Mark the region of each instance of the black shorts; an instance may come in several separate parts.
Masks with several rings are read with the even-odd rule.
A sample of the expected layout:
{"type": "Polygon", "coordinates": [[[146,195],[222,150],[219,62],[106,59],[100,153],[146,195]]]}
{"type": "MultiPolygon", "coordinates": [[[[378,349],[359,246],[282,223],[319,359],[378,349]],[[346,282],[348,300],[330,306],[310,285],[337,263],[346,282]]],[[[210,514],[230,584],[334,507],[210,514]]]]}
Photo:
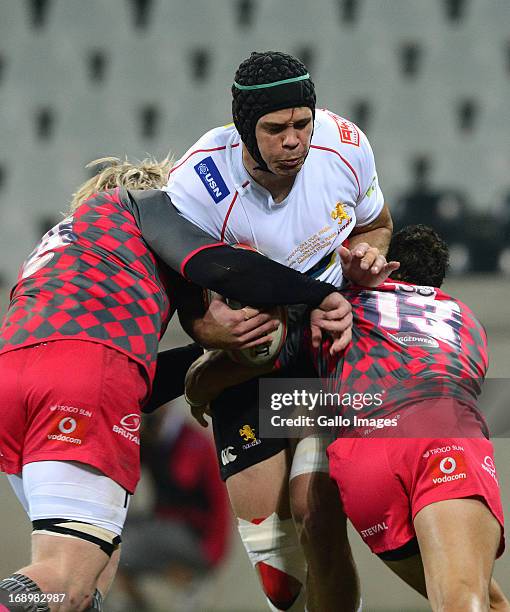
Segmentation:
{"type": "MultiPolygon", "coordinates": [[[[227,389],[215,400],[211,404],[212,417],[214,436],[221,477],[224,482],[231,476],[242,471],[275,455],[289,446],[289,440],[285,438],[262,438],[258,436],[258,423],[259,419],[258,392],[259,378],[227,389]]],[[[317,374],[308,356],[301,354],[295,364],[284,368],[272,375],[284,378],[315,378],[317,374]]]]}

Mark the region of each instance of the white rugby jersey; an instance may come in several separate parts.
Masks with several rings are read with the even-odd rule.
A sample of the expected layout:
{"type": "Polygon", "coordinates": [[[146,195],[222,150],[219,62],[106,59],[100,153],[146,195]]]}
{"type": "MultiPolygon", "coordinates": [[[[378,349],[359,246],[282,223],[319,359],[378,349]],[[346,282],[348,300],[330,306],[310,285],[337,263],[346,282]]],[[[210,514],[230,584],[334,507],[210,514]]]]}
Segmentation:
{"type": "Polygon", "coordinates": [[[233,124],[213,129],[200,138],[172,168],[166,190],[177,208],[184,217],[215,237],[230,244],[246,243],[277,262],[339,286],[342,280],[342,270],[336,250],[355,228],[369,224],[380,214],[384,203],[383,195],[379,187],[373,152],[366,136],[357,126],[327,110],[317,109],[313,136],[309,154],[297,176],[289,194],[281,203],[275,203],[270,193],[249,175],[242,162],[242,145],[240,136],[233,124]]]}

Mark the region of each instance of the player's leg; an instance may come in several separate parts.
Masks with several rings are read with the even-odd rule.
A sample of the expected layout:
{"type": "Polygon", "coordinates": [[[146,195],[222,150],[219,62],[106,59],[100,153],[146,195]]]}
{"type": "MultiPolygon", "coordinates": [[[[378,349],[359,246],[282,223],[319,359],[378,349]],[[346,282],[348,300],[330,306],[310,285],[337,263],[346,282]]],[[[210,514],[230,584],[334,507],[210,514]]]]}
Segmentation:
{"type": "Polygon", "coordinates": [[[238,529],[249,558],[256,571],[270,609],[274,611],[303,612],[305,599],[306,564],[290,512],[288,487],[290,463],[289,446],[287,440],[260,439],[257,434],[258,413],[257,396],[258,381],[250,381],[243,385],[227,390],[212,405],[214,433],[221,476],[226,483],[232,507],[238,520],[238,529]]]}
{"type": "Polygon", "coordinates": [[[472,437],[466,438],[451,438],[387,440],[387,460],[391,471],[403,485],[409,504],[409,521],[414,520],[407,530],[414,529],[424,568],[422,572],[419,556],[408,560],[396,556],[403,551],[387,549],[378,553],[402,578],[423,594],[427,593],[434,610],[486,610],[490,604],[492,609],[508,609],[508,604],[495,581],[491,580],[494,561],[503,549],[503,515],[492,445],[482,434],[479,426],[467,412],[459,422],[472,437]]]}
{"type": "Polygon", "coordinates": [[[324,612],[344,610],[350,612],[360,609],[360,590],[359,581],[347,534],[347,522],[336,486],[329,476],[326,449],[329,441],[323,438],[309,437],[298,442],[295,449],[291,473],[290,487],[291,507],[299,536],[308,564],[308,587],[307,608],[311,611],[324,612]]]}
{"type": "MultiPolygon", "coordinates": [[[[43,344],[13,352],[13,357],[3,356],[2,364],[7,375],[12,369],[12,399],[8,391],[0,396],[0,407],[13,427],[0,427],[0,447],[6,450],[8,465],[2,460],[2,466],[8,474],[15,474],[14,467],[23,461],[22,483],[24,503],[34,527],[32,564],[22,569],[28,576],[8,581],[8,589],[40,590],[35,581],[39,580],[54,593],[66,592],[56,589],[56,579],[62,588],[71,583],[67,601],[79,600],[84,592],[90,597],[90,583],[94,585],[104,570],[105,583],[109,572],[113,572],[114,560],[108,568],[110,556],[115,548],[123,525],[129,497],[126,490],[133,491],[139,476],[139,442],[138,433],[140,404],[147,391],[147,383],[138,365],[119,352],[95,343],[75,341],[65,341],[43,344]],[[66,567],[69,572],[67,576],[62,575],[66,567]]],[[[18,496],[20,479],[12,476],[18,496]]]]}
{"type": "Polygon", "coordinates": [[[106,598],[110,590],[116,575],[120,559],[122,546],[120,543],[109,559],[107,564],[99,576],[97,582],[97,590],[103,599],[106,598]]]}
{"type": "Polygon", "coordinates": [[[23,470],[23,496],[19,500],[27,507],[34,529],[32,536],[32,562],[0,583],[4,596],[13,601],[9,594],[17,594],[27,601],[48,598],[51,610],[68,611],[94,609],[101,610],[102,591],[95,592],[100,586],[106,590],[117,562],[117,556],[112,558],[119,541],[128,506],[126,492],[122,487],[93,468],[74,462],[43,461],[27,464],[23,470]]]}
{"type": "MultiPolygon", "coordinates": [[[[398,560],[387,558],[383,560],[387,567],[391,570],[416,591],[427,598],[425,576],[422,559],[420,554],[416,554],[407,558],[398,560]]],[[[502,612],[510,612],[510,605],[497,582],[492,578],[490,583],[489,590],[490,610],[502,612]]]]}
{"type": "Polygon", "coordinates": [[[486,505],[478,499],[449,499],[428,505],[417,513],[414,522],[422,556],[428,596],[433,610],[464,611],[478,612],[489,608],[489,586],[496,556],[501,538],[501,526],[486,505]]]}
{"type": "Polygon", "coordinates": [[[270,609],[274,611],[285,610],[296,612],[304,610],[305,598],[306,564],[289,508],[288,476],[290,465],[289,451],[283,450],[277,454],[230,477],[226,482],[232,506],[237,517],[239,533],[249,557],[257,573],[262,588],[267,598],[270,609]]]}

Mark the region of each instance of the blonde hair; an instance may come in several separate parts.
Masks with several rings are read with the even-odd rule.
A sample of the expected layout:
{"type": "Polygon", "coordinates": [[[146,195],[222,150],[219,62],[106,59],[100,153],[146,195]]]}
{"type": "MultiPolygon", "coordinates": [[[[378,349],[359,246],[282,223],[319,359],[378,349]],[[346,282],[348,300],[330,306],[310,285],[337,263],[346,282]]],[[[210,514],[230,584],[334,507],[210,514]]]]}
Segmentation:
{"type": "Polygon", "coordinates": [[[136,163],[129,162],[126,156],[125,160],[115,157],[106,157],[94,160],[87,164],[86,168],[101,166],[100,170],[91,178],[81,185],[73,195],[69,209],[70,213],[74,212],[83,202],[97,192],[115,188],[120,186],[130,189],[157,189],[163,187],[166,183],[174,160],[168,156],[159,162],[154,158],[150,157],[136,163]]]}

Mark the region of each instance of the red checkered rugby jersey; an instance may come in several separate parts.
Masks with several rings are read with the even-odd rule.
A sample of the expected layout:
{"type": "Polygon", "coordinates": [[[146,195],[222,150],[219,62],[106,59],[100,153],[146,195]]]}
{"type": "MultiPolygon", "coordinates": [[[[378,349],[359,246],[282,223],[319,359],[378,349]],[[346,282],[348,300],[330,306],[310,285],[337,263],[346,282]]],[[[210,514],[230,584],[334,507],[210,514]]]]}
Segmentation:
{"type": "MultiPolygon", "coordinates": [[[[332,357],[329,353],[331,338],[326,339],[317,351],[311,347],[309,330],[305,327],[301,333],[301,345],[311,352],[319,377],[323,379],[328,391],[335,393],[382,394],[382,402],[372,401],[356,408],[354,413],[364,416],[384,416],[405,406],[427,398],[453,397],[474,407],[488,367],[487,340],[484,328],[467,306],[436,288],[412,285],[402,282],[387,281],[375,289],[354,287],[343,292],[352,305],[353,319],[353,340],[342,355],[332,357]]],[[[352,416],[353,407],[346,403],[343,412],[348,416],[352,416]]],[[[296,349],[289,348],[287,356],[282,354],[283,361],[289,358],[296,349]]]]}
{"type": "Polygon", "coordinates": [[[83,203],[73,214],[59,223],[45,235],[22,266],[17,282],[11,293],[11,302],[0,332],[0,353],[46,341],[69,339],[80,339],[103,343],[124,353],[141,364],[152,378],[155,367],[158,342],[174,309],[171,298],[177,275],[172,280],[169,269],[164,281],[161,267],[145,242],[135,219],[133,204],[125,190],[116,190],[97,194],[83,203]]]}
{"type": "Polygon", "coordinates": [[[381,394],[382,405],[372,402],[360,409],[365,414],[383,416],[403,407],[427,398],[454,397],[475,407],[488,366],[487,339],[483,327],[466,305],[436,288],[415,286],[405,283],[388,281],[374,290],[354,288],[345,293],[353,307],[353,340],[339,360],[330,358],[328,341],[315,356],[320,375],[336,380],[334,385],[349,393],[381,394]]]}
{"type": "Polygon", "coordinates": [[[118,189],[98,194],[84,202],[75,212],[47,233],[24,264],[12,293],[10,307],[0,330],[0,353],[46,341],[69,339],[81,339],[103,343],[123,352],[143,365],[153,380],[158,342],[175,307],[177,285],[183,282],[177,271],[196,284],[247,304],[301,303],[315,306],[336,289],[330,284],[319,282],[253,252],[232,248],[218,241],[182,217],[173,206],[167,194],[160,190],[132,191],[118,189]]]}

